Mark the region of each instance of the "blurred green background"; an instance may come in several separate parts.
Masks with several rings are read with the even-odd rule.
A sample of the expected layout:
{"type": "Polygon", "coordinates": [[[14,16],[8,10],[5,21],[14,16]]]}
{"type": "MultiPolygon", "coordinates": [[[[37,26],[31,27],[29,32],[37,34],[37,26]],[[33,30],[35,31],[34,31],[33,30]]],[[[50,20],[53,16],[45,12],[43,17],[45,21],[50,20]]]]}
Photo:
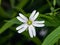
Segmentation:
{"type": "Polygon", "coordinates": [[[0,0],[0,45],[60,45],[60,0],[0,0]],[[16,28],[18,26],[22,24],[22,23],[17,20],[16,17],[16,15],[17,17],[19,13],[21,13],[28,17],[29,17],[31,13],[34,9],[35,10],[39,11],[39,13],[40,13],[38,18],[36,19],[39,20],[45,20],[45,27],[41,28],[37,28],[36,26],[36,33],[37,33],[36,37],[32,38],[30,38],[28,31],[26,31],[22,33],[21,34],[17,33],[16,28]]]}

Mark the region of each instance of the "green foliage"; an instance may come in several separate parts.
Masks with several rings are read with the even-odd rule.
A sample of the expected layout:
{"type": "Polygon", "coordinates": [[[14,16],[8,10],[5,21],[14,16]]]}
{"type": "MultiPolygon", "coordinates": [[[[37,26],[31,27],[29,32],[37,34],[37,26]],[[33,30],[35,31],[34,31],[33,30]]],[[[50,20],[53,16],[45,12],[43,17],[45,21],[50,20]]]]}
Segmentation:
{"type": "Polygon", "coordinates": [[[52,32],[48,35],[42,44],[43,45],[52,45],[58,41],[59,38],[60,40],[60,26],[58,27],[52,32]]]}
{"type": "Polygon", "coordinates": [[[55,7],[56,3],[56,0],[53,0],[53,4],[55,7]]]}
{"type": "Polygon", "coordinates": [[[5,30],[13,25],[16,19],[15,18],[13,19],[10,21],[9,21],[3,25],[1,29],[0,30],[0,34],[5,31],[5,30]]]}
{"type": "Polygon", "coordinates": [[[16,7],[16,9],[20,11],[27,3],[29,0],[24,0],[26,1],[22,0],[21,1],[16,7]]]}
{"type": "MultiPolygon", "coordinates": [[[[59,0],[54,0],[52,1],[46,0],[47,3],[46,4],[44,0],[10,0],[5,2],[3,6],[3,0],[0,0],[0,45],[5,45],[3,44],[8,45],[12,45],[12,44],[9,40],[9,39],[14,38],[16,37],[15,34],[17,35],[17,38],[16,39],[20,39],[21,38],[24,40],[20,40],[16,41],[15,45],[23,45],[24,42],[26,42],[26,40],[32,41],[34,44],[39,45],[55,45],[53,44],[57,45],[60,45],[58,42],[60,42],[59,38],[60,40],[60,12],[59,14],[60,10],[60,6],[59,8],[60,5],[59,0]],[[35,10],[35,9],[40,12],[40,13],[37,19],[37,20],[41,21],[39,20],[45,20],[45,28],[46,26],[48,30],[46,31],[48,31],[46,36],[41,39],[40,37],[42,37],[38,34],[37,35],[37,36],[33,38],[30,38],[29,33],[28,35],[28,31],[26,31],[22,33],[20,33],[24,36],[20,36],[20,34],[17,34],[16,29],[17,26],[22,24],[22,22],[21,22],[18,20],[17,20],[16,16],[18,16],[18,13],[22,13],[23,14],[27,17],[29,17],[32,11],[35,10]],[[8,2],[11,2],[7,4],[11,4],[9,5],[5,4],[8,2]],[[57,4],[58,7],[56,7],[57,4]],[[12,7],[10,8],[9,6],[10,6],[12,7]],[[27,7],[27,11],[26,9],[27,7]],[[51,28],[52,26],[52,30],[51,28]],[[43,44],[42,42],[43,40],[43,44]],[[8,6],[8,9],[7,7],[8,6]],[[56,44],[57,43],[59,44],[56,44]]],[[[41,28],[37,28],[36,27],[37,31],[40,31],[41,28]]],[[[14,39],[12,39],[12,40],[16,40],[14,39]]],[[[36,32],[38,33],[40,32],[36,32]]],[[[28,43],[27,45],[29,45],[28,43]]]]}
{"type": "Polygon", "coordinates": [[[0,6],[1,4],[1,0],[0,1],[0,6]]]}
{"type": "Polygon", "coordinates": [[[15,3],[15,0],[10,0],[11,7],[13,8],[15,3]]]}

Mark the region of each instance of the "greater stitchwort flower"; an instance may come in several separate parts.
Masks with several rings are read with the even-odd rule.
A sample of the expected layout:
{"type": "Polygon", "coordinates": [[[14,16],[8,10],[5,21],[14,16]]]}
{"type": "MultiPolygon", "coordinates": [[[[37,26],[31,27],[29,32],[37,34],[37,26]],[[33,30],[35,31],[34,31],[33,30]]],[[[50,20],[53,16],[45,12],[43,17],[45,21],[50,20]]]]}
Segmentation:
{"type": "Polygon", "coordinates": [[[38,17],[39,14],[39,12],[36,12],[36,10],[33,11],[30,16],[29,19],[22,14],[21,13],[19,13],[19,16],[17,16],[17,18],[19,21],[23,22],[23,24],[19,26],[15,29],[18,30],[18,33],[21,33],[25,31],[28,28],[29,34],[32,39],[34,37],[36,36],[36,30],[35,30],[35,27],[43,27],[43,26],[46,26],[44,24],[45,21],[35,21],[36,18],[38,17]],[[36,26],[34,27],[34,26],[36,26]]]}

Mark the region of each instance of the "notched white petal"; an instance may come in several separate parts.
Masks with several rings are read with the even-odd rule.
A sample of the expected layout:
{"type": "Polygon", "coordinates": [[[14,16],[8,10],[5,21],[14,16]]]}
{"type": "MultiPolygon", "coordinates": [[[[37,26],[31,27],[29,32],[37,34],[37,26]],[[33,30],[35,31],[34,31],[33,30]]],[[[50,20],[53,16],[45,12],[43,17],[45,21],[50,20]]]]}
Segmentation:
{"type": "Polygon", "coordinates": [[[22,17],[17,16],[16,18],[20,21],[23,22],[27,22],[21,18],[22,17]]]}
{"type": "Polygon", "coordinates": [[[36,32],[34,27],[31,25],[29,27],[29,33],[31,38],[33,38],[33,35],[35,37],[36,36],[36,32]]]}
{"type": "Polygon", "coordinates": [[[44,24],[35,24],[37,23],[33,24],[35,27],[44,27],[46,25],[44,24]]]}
{"type": "Polygon", "coordinates": [[[26,24],[23,24],[19,26],[15,29],[18,30],[24,28],[26,24]]]}
{"type": "Polygon", "coordinates": [[[28,20],[27,17],[26,18],[23,14],[19,13],[19,16],[26,21],[28,20]]]}
{"type": "Polygon", "coordinates": [[[27,28],[28,26],[26,24],[26,26],[22,28],[19,30],[18,29],[18,33],[20,33],[24,32],[27,28]]]}
{"type": "Polygon", "coordinates": [[[33,18],[36,12],[36,10],[34,10],[31,14],[29,18],[30,19],[32,19],[32,16],[33,18]]]}
{"type": "Polygon", "coordinates": [[[33,20],[34,20],[38,17],[39,13],[38,11],[33,18],[32,16],[33,20]]]}
{"type": "Polygon", "coordinates": [[[35,21],[32,23],[39,23],[37,24],[45,23],[45,21],[35,21]]]}
{"type": "Polygon", "coordinates": [[[33,38],[33,34],[31,26],[29,26],[29,34],[31,38],[33,38]]]}
{"type": "Polygon", "coordinates": [[[34,27],[32,25],[31,27],[34,38],[36,35],[36,31],[34,27]]]}

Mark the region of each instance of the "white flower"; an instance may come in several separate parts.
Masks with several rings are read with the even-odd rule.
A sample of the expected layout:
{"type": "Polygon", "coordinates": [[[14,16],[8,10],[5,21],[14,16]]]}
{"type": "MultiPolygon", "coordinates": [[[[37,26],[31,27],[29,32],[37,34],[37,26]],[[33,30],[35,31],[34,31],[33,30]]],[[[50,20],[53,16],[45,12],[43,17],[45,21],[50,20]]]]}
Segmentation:
{"type": "Polygon", "coordinates": [[[38,17],[39,13],[38,11],[37,13],[35,9],[31,14],[29,18],[29,19],[22,14],[20,12],[18,17],[17,15],[17,19],[22,22],[23,22],[23,24],[17,27],[16,30],[18,30],[18,33],[22,33],[23,32],[28,28],[29,34],[32,39],[34,35],[35,38],[36,34],[35,28],[36,27],[42,27],[46,25],[42,24],[46,21],[36,21],[34,20],[38,17]],[[35,26],[35,27],[34,27],[34,26],[35,26]]]}

